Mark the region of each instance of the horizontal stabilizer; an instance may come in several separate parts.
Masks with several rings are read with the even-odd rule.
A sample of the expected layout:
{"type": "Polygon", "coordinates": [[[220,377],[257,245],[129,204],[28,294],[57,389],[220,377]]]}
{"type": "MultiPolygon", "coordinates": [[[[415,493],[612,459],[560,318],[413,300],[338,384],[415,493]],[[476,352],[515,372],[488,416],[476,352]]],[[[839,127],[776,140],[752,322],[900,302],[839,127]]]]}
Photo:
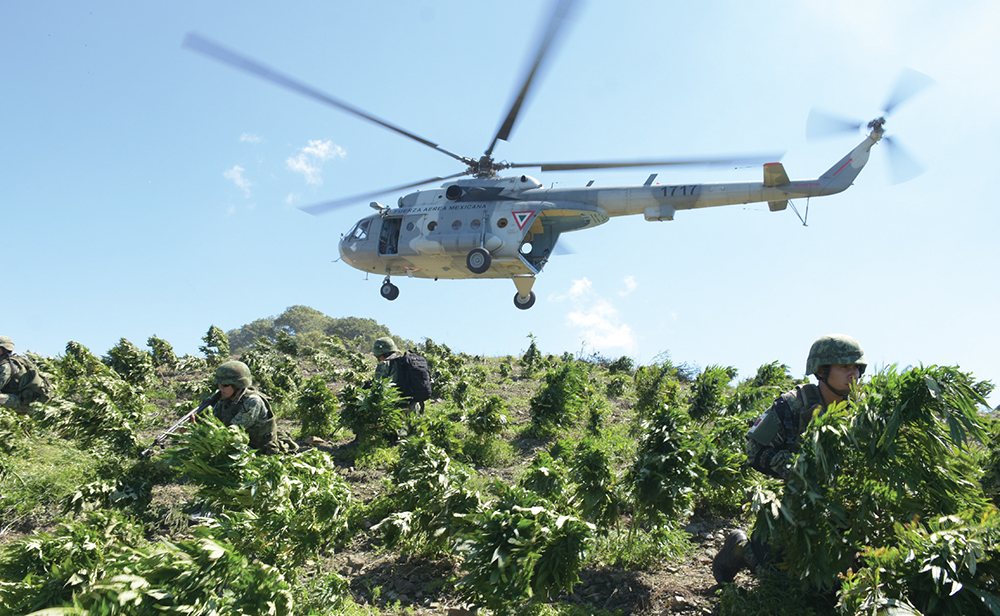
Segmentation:
{"type": "Polygon", "coordinates": [[[790,183],[788,176],[780,162],[771,163],[765,164],[763,168],[764,174],[764,186],[770,187],[779,186],[790,183]]]}
{"type": "Polygon", "coordinates": [[[788,200],[783,200],[779,201],[768,201],[769,211],[780,211],[785,210],[788,204],[788,200]]]}

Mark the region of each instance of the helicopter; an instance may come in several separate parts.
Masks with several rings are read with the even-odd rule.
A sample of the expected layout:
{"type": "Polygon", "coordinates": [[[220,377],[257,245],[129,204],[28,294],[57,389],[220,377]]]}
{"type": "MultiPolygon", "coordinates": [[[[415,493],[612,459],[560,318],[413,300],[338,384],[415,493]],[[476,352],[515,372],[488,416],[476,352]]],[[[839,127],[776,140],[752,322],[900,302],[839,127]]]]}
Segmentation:
{"type": "MultiPolygon", "coordinates": [[[[515,286],[514,306],[525,311],[536,302],[532,284],[554,252],[561,234],[602,225],[615,216],[642,215],[646,221],[672,221],[677,211],[766,201],[770,211],[784,211],[790,200],[835,194],[847,190],[867,163],[871,148],[884,138],[886,117],[904,96],[891,96],[883,115],[867,123],[868,135],[844,157],[817,178],[791,181],[781,162],[765,162],[761,181],[663,185],[653,183],[657,174],[651,174],[643,185],[608,187],[547,187],[530,175],[498,175],[507,169],[540,168],[541,172],[688,165],[756,165],[774,158],[734,157],[711,159],[538,163],[497,162],[492,156],[498,141],[507,141],[535,78],[576,0],[558,0],[520,87],[491,144],[480,157],[463,157],[415,134],[192,32],[185,35],[184,47],[382,127],[453,158],[467,167],[461,172],[299,208],[317,215],[385,194],[443,181],[440,187],[408,193],[399,198],[395,209],[373,200],[369,205],[378,212],[358,220],[338,242],[342,260],[358,270],[385,276],[379,294],[389,301],[400,296],[392,276],[437,279],[511,278],[515,286]]],[[[861,127],[831,120],[840,129],[861,127]]]]}

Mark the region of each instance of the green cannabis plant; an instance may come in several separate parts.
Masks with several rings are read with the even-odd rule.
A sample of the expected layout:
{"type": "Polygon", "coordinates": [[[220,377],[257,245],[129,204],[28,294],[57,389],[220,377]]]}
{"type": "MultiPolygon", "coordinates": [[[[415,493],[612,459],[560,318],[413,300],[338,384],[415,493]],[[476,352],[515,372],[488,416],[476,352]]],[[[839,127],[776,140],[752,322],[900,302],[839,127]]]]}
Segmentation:
{"type": "Polygon", "coordinates": [[[349,383],[340,393],[342,404],[339,419],[341,425],[353,432],[359,442],[394,441],[404,430],[406,423],[404,408],[400,408],[403,401],[398,390],[389,379],[373,379],[368,390],[349,383]]]}
{"type": "Polygon", "coordinates": [[[561,592],[569,592],[579,580],[579,573],[593,539],[593,526],[577,518],[556,513],[537,495],[519,488],[507,486],[498,482],[493,485],[498,499],[482,506],[469,520],[470,529],[462,549],[467,555],[463,565],[465,573],[460,583],[460,590],[475,602],[499,613],[511,612],[524,602],[531,600],[543,601],[561,592]]]}
{"type": "Polygon", "coordinates": [[[303,439],[309,436],[317,436],[321,438],[327,438],[336,431],[336,416],[339,404],[336,395],[328,387],[323,376],[314,376],[306,382],[298,394],[295,405],[295,417],[301,421],[298,438],[303,439]]]}
{"type": "Polygon", "coordinates": [[[784,552],[784,564],[792,574],[820,588],[836,588],[842,574],[859,566],[855,556],[866,548],[875,550],[897,548],[900,535],[898,524],[987,511],[988,506],[969,450],[970,440],[986,437],[978,411],[984,401],[971,377],[951,367],[917,367],[898,374],[893,367],[880,372],[858,391],[850,404],[840,403],[813,417],[801,440],[799,454],[794,460],[790,478],[781,495],[758,492],[753,499],[759,525],[784,552]]]}
{"type": "Polygon", "coordinates": [[[410,439],[401,446],[400,460],[393,466],[394,502],[398,510],[388,516],[374,527],[380,530],[390,546],[395,546],[404,541],[424,546],[424,551],[433,554],[440,554],[452,548],[464,526],[464,515],[474,512],[481,504],[480,495],[468,486],[473,473],[463,466],[454,463],[442,449],[423,439],[410,439]]]}
{"type": "Polygon", "coordinates": [[[699,420],[711,416],[719,415],[725,412],[725,396],[729,382],[736,377],[737,371],[731,367],[709,366],[695,380],[692,396],[688,412],[692,419],[699,420]]]}
{"type": "Polygon", "coordinates": [[[624,481],[631,491],[631,498],[637,518],[650,524],[658,522],[662,517],[671,518],[682,517],[690,511],[694,497],[694,490],[701,480],[701,469],[695,464],[697,447],[689,419],[683,412],[670,407],[664,407],[650,418],[640,423],[640,440],[635,459],[627,471],[624,481]]]}
{"type": "Polygon", "coordinates": [[[205,355],[208,366],[213,369],[230,359],[230,349],[228,337],[220,328],[212,325],[202,339],[204,345],[200,346],[199,350],[205,355]]]}
{"type": "Polygon", "coordinates": [[[531,427],[535,435],[541,437],[553,436],[561,429],[575,424],[580,418],[585,407],[590,401],[594,393],[588,382],[588,377],[576,363],[565,363],[559,368],[550,370],[545,374],[544,383],[537,393],[530,400],[531,427]]]}

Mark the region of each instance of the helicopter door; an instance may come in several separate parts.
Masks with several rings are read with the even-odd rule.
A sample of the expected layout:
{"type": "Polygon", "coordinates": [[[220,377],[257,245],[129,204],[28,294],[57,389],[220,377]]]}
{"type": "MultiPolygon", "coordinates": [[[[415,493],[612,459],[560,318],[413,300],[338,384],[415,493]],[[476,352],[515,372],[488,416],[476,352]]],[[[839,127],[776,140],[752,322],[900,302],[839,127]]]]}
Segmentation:
{"type": "Polygon", "coordinates": [[[390,217],[382,220],[378,251],[380,255],[396,255],[398,252],[398,245],[402,219],[401,217],[390,217]]]}

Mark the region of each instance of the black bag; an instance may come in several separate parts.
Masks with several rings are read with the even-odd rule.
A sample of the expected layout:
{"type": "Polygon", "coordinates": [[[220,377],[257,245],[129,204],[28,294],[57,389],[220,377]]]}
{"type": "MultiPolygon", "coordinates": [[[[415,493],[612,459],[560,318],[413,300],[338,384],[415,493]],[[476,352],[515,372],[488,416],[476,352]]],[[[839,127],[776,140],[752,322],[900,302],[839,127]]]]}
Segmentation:
{"type": "Polygon", "coordinates": [[[414,402],[422,402],[429,399],[432,392],[432,382],[426,359],[415,352],[408,351],[394,360],[397,364],[399,382],[395,384],[403,396],[414,402]]]}

